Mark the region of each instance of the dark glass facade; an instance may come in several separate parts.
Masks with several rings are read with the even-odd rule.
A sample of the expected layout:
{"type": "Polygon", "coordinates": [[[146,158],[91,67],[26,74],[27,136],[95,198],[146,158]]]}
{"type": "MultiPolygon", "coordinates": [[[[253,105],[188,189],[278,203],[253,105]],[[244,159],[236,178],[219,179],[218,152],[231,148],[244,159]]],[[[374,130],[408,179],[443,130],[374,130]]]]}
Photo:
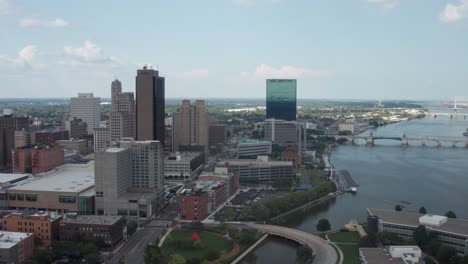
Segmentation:
{"type": "Polygon", "coordinates": [[[268,79],[266,82],[267,87],[266,104],[266,115],[267,119],[272,118],[290,121],[296,120],[297,91],[297,84],[296,80],[292,79],[268,79]]]}

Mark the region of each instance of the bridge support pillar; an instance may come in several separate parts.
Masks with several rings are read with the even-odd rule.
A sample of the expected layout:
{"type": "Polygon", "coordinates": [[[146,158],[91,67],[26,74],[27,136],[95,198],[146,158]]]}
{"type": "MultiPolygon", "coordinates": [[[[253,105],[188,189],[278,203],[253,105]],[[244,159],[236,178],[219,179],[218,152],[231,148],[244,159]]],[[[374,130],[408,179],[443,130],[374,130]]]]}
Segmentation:
{"type": "Polygon", "coordinates": [[[374,141],[373,137],[367,137],[366,140],[366,144],[369,145],[374,145],[374,141]]]}
{"type": "Polygon", "coordinates": [[[401,138],[401,146],[404,147],[409,145],[408,137],[406,135],[402,135],[404,136],[401,138]]]}
{"type": "Polygon", "coordinates": [[[468,148],[468,141],[465,142],[465,147],[468,148]]]}

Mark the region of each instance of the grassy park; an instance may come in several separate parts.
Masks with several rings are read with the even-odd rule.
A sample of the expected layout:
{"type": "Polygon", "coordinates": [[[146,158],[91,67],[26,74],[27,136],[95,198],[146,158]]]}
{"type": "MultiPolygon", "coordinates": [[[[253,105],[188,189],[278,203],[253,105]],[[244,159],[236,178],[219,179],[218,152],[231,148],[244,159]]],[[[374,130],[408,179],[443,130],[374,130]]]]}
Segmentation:
{"type": "Polygon", "coordinates": [[[341,250],[343,252],[344,258],[343,264],[360,264],[359,257],[358,243],[360,238],[357,232],[350,232],[344,231],[346,232],[340,232],[329,234],[328,238],[338,246],[341,250]]]}

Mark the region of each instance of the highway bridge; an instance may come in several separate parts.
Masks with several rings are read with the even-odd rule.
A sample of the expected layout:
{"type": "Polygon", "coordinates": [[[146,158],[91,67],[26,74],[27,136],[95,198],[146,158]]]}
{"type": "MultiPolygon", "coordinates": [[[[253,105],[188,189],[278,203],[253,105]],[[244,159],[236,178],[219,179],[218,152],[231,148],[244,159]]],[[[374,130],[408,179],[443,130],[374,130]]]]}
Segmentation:
{"type": "MultiPolygon", "coordinates": [[[[414,141],[419,142],[422,146],[426,146],[428,142],[433,142],[436,146],[440,147],[444,145],[443,143],[447,143],[454,147],[459,146],[463,146],[468,148],[468,139],[458,138],[434,137],[409,137],[404,134],[403,136],[375,136],[371,132],[368,136],[360,135],[333,135],[328,137],[333,137],[338,140],[339,139],[345,139],[349,141],[354,144],[357,140],[361,140],[365,141],[369,145],[374,145],[375,140],[391,140],[400,141],[401,146],[409,146],[409,141],[414,141]]],[[[312,137],[320,137],[318,134],[312,137]]]]}
{"type": "Polygon", "coordinates": [[[328,241],[321,238],[310,233],[296,229],[281,226],[261,224],[247,224],[251,227],[263,232],[267,233],[271,235],[282,237],[287,239],[292,240],[300,244],[309,246],[313,251],[314,255],[314,259],[313,263],[328,264],[336,264],[338,260],[338,256],[336,251],[332,245],[328,241]]]}

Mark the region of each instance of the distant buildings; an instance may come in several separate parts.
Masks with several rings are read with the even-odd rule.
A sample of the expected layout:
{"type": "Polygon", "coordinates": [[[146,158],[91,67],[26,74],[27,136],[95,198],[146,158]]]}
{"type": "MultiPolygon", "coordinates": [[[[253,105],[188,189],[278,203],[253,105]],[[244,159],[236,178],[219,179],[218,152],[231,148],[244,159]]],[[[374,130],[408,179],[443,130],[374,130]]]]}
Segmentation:
{"type": "Polygon", "coordinates": [[[110,147],[111,145],[111,129],[109,128],[104,127],[100,128],[96,128],[94,131],[94,136],[93,134],[94,140],[93,139],[94,146],[94,152],[103,151],[110,147]]]}
{"type": "Polygon", "coordinates": [[[207,172],[200,175],[198,179],[191,188],[184,189],[179,196],[179,210],[182,220],[200,221],[207,217],[210,213],[214,211],[238,191],[239,185],[239,175],[236,173],[228,173],[226,168],[216,168],[214,173],[212,172],[207,172]]]}
{"type": "Polygon", "coordinates": [[[69,133],[70,140],[71,139],[82,139],[86,138],[88,129],[87,130],[87,125],[82,119],[78,119],[75,117],[71,118],[70,118],[65,121],[65,128],[69,133]]]}
{"type": "Polygon", "coordinates": [[[211,123],[208,128],[208,140],[209,146],[215,146],[219,144],[223,145],[226,144],[227,131],[226,127],[227,126],[223,124],[211,123]]]}
{"type": "Polygon", "coordinates": [[[270,155],[272,152],[272,145],[271,141],[257,140],[247,139],[243,139],[238,142],[237,149],[237,156],[241,158],[242,157],[255,157],[255,158],[260,155],[270,155]]]}
{"type": "Polygon", "coordinates": [[[285,146],[289,145],[294,144],[298,145],[301,150],[303,146],[306,146],[306,138],[305,127],[303,123],[294,121],[288,121],[273,119],[267,119],[264,124],[265,136],[265,140],[271,141],[275,144],[285,146]]]}
{"type": "Polygon", "coordinates": [[[88,142],[88,140],[86,139],[71,139],[69,140],[58,140],[56,143],[62,147],[64,148],[62,149],[68,150],[75,151],[81,154],[81,155],[85,155],[89,153],[88,142]]]}
{"type": "Polygon", "coordinates": [[[76,237],[78,235],[84,239],[89,241],[93,241],[97,239],[102,239],[105,243],[107,247],[113,248],[118,243],[126,238],[126,224],[125,219],[121,216],[107,216],[85,215],[67,214],[65,218],[60,223],[60,241],[73,241],[76,237]]]}
{"type": "Polygon", "coordinates": [[[52,243],[53,240],[57,240],[59,237],[59,223],[62,218],[56,214],[52,214],[45,212],[16,212],[3,217],[3,230],[15,232],[22,232],[33,233],[35,237],[41,240],[45,247],[49,247],[52,243]]]}
{"type": "Polygon", "coordinates": [[[159,140],[163,146],[165,142],[165,77],[159,76],[159,72],[145,66],[137,71],[136,82],[136,139],[140,141],[151,140],[159,140]]]}
{"type": "Polygon", "coordinates": [[[294,175],[294,167],[292,161],[269,161],[267,157],[259,156],[257,160],[245,159],[223,160],[218,162],[217,167],[227,167],[231,173],[239,173],[240,181],[241,184],[261,184],[270,185],[279,180],[286,180],[292,182],[294,175]]]}
{"type": "Polygon", "coordinates": [[[288,121],[292,121],[296,120],[297,104],[297,84],[296,80],[290,79],[267,79],[266,82],[266,115],[267,119],[271,118],[284,120],[288,121]]]}
{"type": "Polygon", "coordinates": [[[57,129],[56,130],[35,132],[33,136],[34,140],[34,144],[40,145],[41,144],[53,144],[58,140],[67,140],[71,137],[69,137],[69,133],[67,130],[57,129]]]}
{"type": "Polygon", "coordinates": [[[180,181],[186,181],[191,180],[200,173],[203,168],[204,162],[204,157],[202,153],[196,152],[178,152],[165,157],[164,168],[164,174],[166,180],[180,181]]]}
{"type": "Polygon", "coordinates": [[[51,144],[49,145],[42,145],[31,147],[27,147],[19,148],[13,151],[13,173],[29,173],[38,174],[47,172],[54,169],[59,166],[64,164],[64,149],[57,144],[51,144]]]}
{"type": "Polygon", "coordinates": [[[111,92],[112,108],[110,114],[110,122],[111,140],[116,141],[126,137],[136,138],[136,123],[135,104],[134,93],[128,92],[122,92],[122,85],[120,81],[116,79],[112,82],[111,87],[111,92]]]}
{"type": "Polygon", "coordinates": [[[27,232],[16,232],[0,231],[0,259],[2,263],[6,263],[19,264],[23,263],[34,255],[35,245],[34,234],[27,232]]]}
{"type": "Polygon", "coordinates": [[[391,246],[387,248],[359,248],[359,254],[360,260],[362,264],[371,264],[375,263],[382,264],[414,264],[423,263],[419,261],[421,260],[422,253],[421,249],[417,246],[391,246]]]}
{"type": "Polygon", "coordinates": [[[204,100],[196,100],[195,105],[191,105],[189,100],[183,100],[182,104],[173,115],[173,125],[172,129],[173,135],[172,139],[173,141],[173,147],[174,151],[180,151],[179,146],[185,146],[198,145],[205,146],[206,150],[208,147],[208,114],[204,100]]]}
{"type": "Polygon", "coordinates": [[[29,121],[30,123],[29,117],[18,117],[13,115],[12,111],[8,109],[4,109],[4,112],[3,116],[0,116],[0,171],[11,171],[12,163],[12,151],[15,147],[15,131],[29,131],[30,126],[29,121]]]}
{"type": "Polygon", "coordinates": [[[406,239],[410,239],[413,238],[413,234],[418,226],[423,225],[430,231],[436,235],[436,239],[440,241],[444,245],[453,247],[461,254],[468,254],[468,221],[460,219],[451,219],[444,216],[430,215],[425,215],[413,212],[395,211],[376,209],[367,209],[368,216],[368,228],[372,233],[377,231],[381,232],[385,231],[399,236],[406,239]]]}
{"type": "Polygon", "coordinates": [[[125,142],[120,142],[120,148],[109,148],[105,151],[95,153],[96,195],[96,213],[99,215],[118,215],[136,218],[147,218],[159,211],[163,204],[164,200],[164,158],[161,144],[157,141],[134,141],[130,140],[125,142]]]}
{"type": "Polygon", "coordinates": [[[92,214],[94,211],[94,164],[91,162],[87,164],[69,164],[58,167],[53,171],[44,174],[39,177],[34,177],[24,181],[19,182],[14,186],[7,189],[8,205],[9,209],[23,209],[34,208],[44,211],[52,211],[60,213],[65,213],[70,211],[82,214],[92,214]]]}
{"type": "Polygon", "coordinates": [[[94,134],[94,129],[99,127],[101,119],[100,98],[98,97],[94,97],[92,93],[78,93],[78,97],[71,97],[71,117],[76,117],[74,118],[80,119],[87,124],[87,134],[94,134]]]}
{"type": "Polygon", "coordinates": [[[25,147],[31,145],[31,134],[29,131],[23,130],[19,130],[21,131],[15,131],[15,145],[14,143],[15,149],[18,148],[25,147]]]}

